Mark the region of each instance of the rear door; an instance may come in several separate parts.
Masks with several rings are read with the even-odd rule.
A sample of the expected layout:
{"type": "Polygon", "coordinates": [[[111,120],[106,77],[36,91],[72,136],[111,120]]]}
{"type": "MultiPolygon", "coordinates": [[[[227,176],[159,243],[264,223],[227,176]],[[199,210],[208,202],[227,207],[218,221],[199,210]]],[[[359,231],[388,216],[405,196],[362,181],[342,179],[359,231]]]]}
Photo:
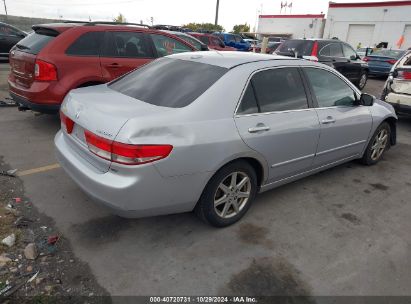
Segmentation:
{"type": "Polygon", "coordinates": [[[304,67],[303,69],[310,85],[321,127],[321,131],[319,143],[314,162],[314,166],[318,167],[349,158],[360,156],[366,145],[372,125],[372,118],[369,107],[357,105],[357,100],[359,97],[353,88],[344,80],[336,74],[324,69],[316,67],[304,67]]]}
{"type": "Polygon", "coordinates": [[[282,68],[275,68],[258,71],[252,75],[243,96],[235,117],[235,121],[241,137],[248,146],[264,156],[269,167],[269,183],[283,179],[311,169],[319,137],[319,122],[315,109],[309,107],[306,91],[298,67],[284,67],[282,68]]]}
{"type": "Polygon", "coordinates": [[[107,82],[124,74],[153,60],[155,57],[152,47],[146,34],[142,32],[132,31],[107,31],[105,37],[105,42],[100,59],[103,77],[107,82]]]}

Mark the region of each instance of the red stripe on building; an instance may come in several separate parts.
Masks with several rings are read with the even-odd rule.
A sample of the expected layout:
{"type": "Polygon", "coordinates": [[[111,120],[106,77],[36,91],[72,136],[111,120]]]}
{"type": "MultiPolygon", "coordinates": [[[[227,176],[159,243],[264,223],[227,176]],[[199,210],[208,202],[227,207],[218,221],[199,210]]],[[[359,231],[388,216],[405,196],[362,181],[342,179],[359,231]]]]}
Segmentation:
{"type": "Polygon", "coordinates": [[[318,15],[312,14],[306,14],[304,15],[259,15],[259,18],[323,18],[326,16],[323,14],[316,14],[318,15]]]}
{"type": "Polygon", "coordinates": [[[382,2],[372,2],[352,3],[341,3],[329,2],[329,8],[359,8],[376,7],[397,6],[409,6],[411,5],[411,1],[386,1],[382,2]]]}

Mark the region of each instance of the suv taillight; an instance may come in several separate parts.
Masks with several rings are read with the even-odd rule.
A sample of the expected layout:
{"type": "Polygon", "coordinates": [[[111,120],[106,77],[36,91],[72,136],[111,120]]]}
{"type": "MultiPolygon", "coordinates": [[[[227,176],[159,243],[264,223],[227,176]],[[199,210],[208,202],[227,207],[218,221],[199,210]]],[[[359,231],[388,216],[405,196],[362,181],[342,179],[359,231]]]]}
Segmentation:
{"type": "Polygon", "coordinates": [[[114,162],[127,165],[139,165],[159,160],[165,158],[171,153],[173,146],[169,145],[133,145],[121,143],[103,138],[85,129],[85,137],[90,151],[101,158],[114,162]]]}
{"type": "Polygon", "coordinates": [[[38,59],[35,62],[35,70],[34,72],[35,80],[40,81],[53,81],[57,80],[57,69],[55,65],[38,59]]]}
{"type": "Polygon", "coordinates": [[[74,121],[72,120],[68,117],[60,110],[60,117],[62,128],[64,127],[69,135],[70,134],[71,134],[73,130],[74,126],[74,121]]]}
{"type": "Polygon", "coordinates": [[[397,71],[397,74],[395,78],[403,80],[411,80],[411,71],[403,71],[399,70],[401,71],[397,71]]]}

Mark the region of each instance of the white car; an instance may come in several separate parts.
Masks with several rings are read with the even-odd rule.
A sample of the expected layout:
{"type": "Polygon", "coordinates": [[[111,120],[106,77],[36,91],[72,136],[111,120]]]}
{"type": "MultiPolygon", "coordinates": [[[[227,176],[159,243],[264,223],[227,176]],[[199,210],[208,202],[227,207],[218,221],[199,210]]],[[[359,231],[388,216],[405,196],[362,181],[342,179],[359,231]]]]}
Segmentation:
{"type": "Polygon", "coordinates": [[[384,100],[394,106],[395,110],[398,112],[404,113],[411,114],[411,51],[408,51],[393,67],[386,82],[381,99],[384,100]]]}

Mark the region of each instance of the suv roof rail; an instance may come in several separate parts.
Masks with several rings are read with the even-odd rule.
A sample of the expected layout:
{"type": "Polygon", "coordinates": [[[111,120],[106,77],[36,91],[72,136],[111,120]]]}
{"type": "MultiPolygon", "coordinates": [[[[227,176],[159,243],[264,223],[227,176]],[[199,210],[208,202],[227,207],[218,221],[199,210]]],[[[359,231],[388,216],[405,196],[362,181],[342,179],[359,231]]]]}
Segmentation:
{"type": "Polygon", "coordinates": [[[122,23],[118,22],[102,21],[93,21],[91,22],[86,22],[85,25],[86,26],[102,25],[131,25],[138,26],[142,27],[151,28],[151,26],[145,24],[135,23],[122,23]]]}
{"type": "Polygon", "coordinates": [[[72,20],[65,20],[61,22],[64,23],[80,23],[84,24],[89,22],[88,21],[84,21],[72,20]]]}

